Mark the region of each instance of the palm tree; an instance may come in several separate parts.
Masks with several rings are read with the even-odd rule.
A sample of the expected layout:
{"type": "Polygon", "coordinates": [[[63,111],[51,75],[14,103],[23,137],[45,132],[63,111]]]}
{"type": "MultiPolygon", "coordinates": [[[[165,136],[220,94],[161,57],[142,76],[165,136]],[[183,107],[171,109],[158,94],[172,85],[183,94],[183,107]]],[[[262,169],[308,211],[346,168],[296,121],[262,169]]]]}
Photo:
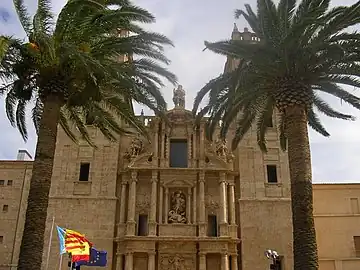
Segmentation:
{"type": "Polygon", "coordinates": [[[277,6],[271,0],[257,0],[257,14],[247,4],[245,10],[236,10],[235,17],[243,16],[256,34],[259,41],[231,40],[212,43],[205,42],[206,49],[238,60],[240,64],[233,70],[213,79],[200,90],[194,102],[193,112],[195,115],[202,99],[209,93],[209,100],[206,106],[197,114],[198,120],[209,113],[208,134],[210,138],[220,122],[220,136],[225,137],[230,127],[236,127],[231,148],[235,149],[247,131],[255,124],[258,144],[262,150],[266,152],[266,124],[276,108],[280,115],[280,140],[283,150],[287,147],[289,160],[293,222],[293,235],[294,269],[299,270],[318,269],[317,247],[313,216],[311,161],[307,125],[324,136],[330,136],[319,120],[317,111],[330,117],[348,120],[354,119],[351,115],[341,113],[333,109],[322,97],[323,92],[336,97],[360,110],[360,99],[344,89],[343,86],[360,87],[360,74],[359,55],[360,36],[358,32],[349,33],[344,30],[360,22],[360,2],[348,7],[329,8],[329,0],[303,0],[297,6],[295,0],[281,0],[277,6]]]}
{"type": "Polygon", "coordinates": [[[13,0],[21,23],[27,35],[27,42],[8,36],[0,36],[0,75],[3,85],[0,89],[0,94],[5,96],[6,113],[12,125],[17,127],[24,139],[27,140],[26,117],[26,108],[32,107],[32,118],[38,134],[38,139],[30,186],[24,231],[20,251],[18,269],[37,270],[41,268],[46,220],[58,123],[75,142],[77,138],[73,126],[77,127],[83,138],[93,145],[86,129],[86,118],[108,138],[114,140],[121,134],[129,130],[122,127],[121,121],[125,121],[138,132],[146,135],[145,129],[132,110],[132,100],[146,105],[160,114],[165,110],[166,104],[159,89],[163,84],[163,77],[174,84],[177,78],[160,64],[168,64],[169,60],[163,54],[163,46],[172,45],[170,40],[159,34],[146,31],[136,23],[151,23],[156,19],[147,11],[124,0],[99,1],[93,0],[69,0],[61,11],[55,24],[50,9],[50,1],[39,0],[36,13],[31,21],[22,0],[13,0]],[[118,35],[119,30],[131,31],[132,35],[118,35]],[[118,61],[122,56],[128,56],[128,61],[118,61]]]}

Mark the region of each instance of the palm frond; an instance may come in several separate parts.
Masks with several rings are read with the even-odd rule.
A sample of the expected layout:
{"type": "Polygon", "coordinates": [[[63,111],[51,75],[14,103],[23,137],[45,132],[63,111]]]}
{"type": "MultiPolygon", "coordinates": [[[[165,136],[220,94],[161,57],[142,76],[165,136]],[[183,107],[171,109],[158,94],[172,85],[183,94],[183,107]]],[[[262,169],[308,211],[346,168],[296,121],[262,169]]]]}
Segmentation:
{"type": "Polygon", "coordinates": [[[32,26],[30,16],[29,16],[23,0],[13,0],[13,2],[21,24],[24,30],[28,37],[29,37],[32,31],[32,26]]]}

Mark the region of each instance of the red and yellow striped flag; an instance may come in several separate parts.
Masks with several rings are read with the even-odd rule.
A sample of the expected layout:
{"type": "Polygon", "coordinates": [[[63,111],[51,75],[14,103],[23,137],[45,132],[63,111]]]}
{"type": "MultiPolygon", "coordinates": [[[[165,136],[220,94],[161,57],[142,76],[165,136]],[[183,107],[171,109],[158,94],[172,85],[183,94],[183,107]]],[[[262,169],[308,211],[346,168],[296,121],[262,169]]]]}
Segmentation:
{"type": "Polygon", "coordinates": [[[90,241],[86,239],[84,235],[72,230],[66,229],[65,232],[65,248],[66,252],[71,253],[72,257],[72,262],[85,261],[89,261],[90,257],[90,249],[92,245],[90,241]]]}

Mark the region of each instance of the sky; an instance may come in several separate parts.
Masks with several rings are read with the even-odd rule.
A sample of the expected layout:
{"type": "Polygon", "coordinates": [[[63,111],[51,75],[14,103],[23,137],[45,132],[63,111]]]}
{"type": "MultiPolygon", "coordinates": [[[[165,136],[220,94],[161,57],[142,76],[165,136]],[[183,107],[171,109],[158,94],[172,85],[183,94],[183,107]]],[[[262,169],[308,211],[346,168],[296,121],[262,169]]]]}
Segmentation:
{"type": "MultiPolygon", "coordinates": [[[[226,59],[209,51],[203,52],[204,41],[216,41],[230,38],[234,23],[236,23],[240,31],[245,27],[249,27],[243,19],[235,20],[233,15],[236,8],[243,8],[246,2],[256,8],[256,0],[227,0],[222,2],[214,0],[134,0],[134,3],[152,12],[158,20],[151,26],[151,30],[164,34],[174,42],[175,47],[166,49],[166,56],[172,61],[169,69],[178,76],[179,82],[186,91],[186,108],[191,109],[195,95],[209,80],[220,74],[223,70],[226,59]]],[[[346,113],[350,113],[356,116],[358,120],[354,121],[333,120],[326,117],[320,117],[332,137],[327,138],[310,131],[310,139],[312,155],[313,181],[317,183],[327,183],[360,182],[359,168],[360,156],[360,113],[347,105],[341,104],[339,100],[328,98],[326,99],[335,107],[346,113]]],[[[36,135],[29,121],[29,139],[25,144],[18,131],[10,125],[6,117],[3,100],[0,100],[0,160],[4,159],[8,160],[16,159],[18,149],[26,149],[34,156],[36,141],[36,135]]],[[[11,0],[0,0],[0,35],[5,34],[23,37],[24,33],[19,23],[11,0]]],[[[167,85],[162,91],[170,107],[172,107],[172,85],[167,85]]],[[[52,0],[53,13],[58,14],[66,0],[52,0]]],[[[354,4],[356,0],[332,0],[331,6],[354,4]]],[[[36,9],[36,0],[24,0],[31,14],[36,9]]],[[[136,111],[139,112],[140,108],[136,106],[136,111]]],[[[147,109],[144,113],[150,113],[147,109]]]]}

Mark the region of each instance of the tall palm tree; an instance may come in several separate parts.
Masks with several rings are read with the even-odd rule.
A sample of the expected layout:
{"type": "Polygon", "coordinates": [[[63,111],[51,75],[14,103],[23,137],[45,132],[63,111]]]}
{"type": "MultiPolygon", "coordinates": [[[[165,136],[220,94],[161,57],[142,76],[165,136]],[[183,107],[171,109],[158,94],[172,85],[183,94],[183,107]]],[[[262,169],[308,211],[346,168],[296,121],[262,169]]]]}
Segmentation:
{"type": "Polygon", "coordinates": [[[287,146],[290,170],[293,228],[294,270],[307,270],[318,269],[317,247],[313,216],[313,208],[311,162],[308,133],[308,125],[316,131],[325,136],[330,136],[319,120],[317,111],[330,117],[349,120],[354,118],[350,115],[341,113],[333,109],[322,97],[323,92],[334,96],[360,110],[360,99],[343,88],[345,86],[360,87],[360,67],[359,62],[360,36],[358,32],[349,33],[344,30],[360,22],[360,2],[348,7],[329,8],[329,0],[303,0],[297,6],[295,0],[281,0],[277,6],[271,0],[258,0],[256,14],[248,4],[245,10],[236,10],[235,17],[243,16],[256,34],[258,41],[230,40],[212,43],[205,42],[206,49],[239,60],[240,64],[233,70],[213,79],[200,90],[194,102],[194,115],[205,95],[209,94],[209,102],[197,115],[199,119],[209,112],[210,116],[207,127],[210,139],[220,121],[220,136],[225,137],[230,127],[235,125],[236,129],[231,148],[235,149],[247,131],[255,124],[258,144],[262,150],[266,152],[266,124],[276,108],[280,113],[280,141],[284,150],[287,146]]]}
{"type": "Polygon", "coordinates": [[[27,35],[26,41],[7,36],[0,36],[0,75],[3,85],[0,89],[0,94],[5,96],[6,113],[12,125],[16,126],[25,140],[27,136],[26,121],[26,107],[32,107],[32,118],[38,134],[38,139],[30,186],[24,231],[20,251],[18,270],[37,270],[41,268],[46,220],[58,123],[73,140],[77,139],[73,126],[77,127],[84,139],[93,144],[86,129],[86,118],[91,119],[93,124],[108,138],[114,140],[120,134],[127,131],[120,122],[125,121],[138,132],[145,134],[145,129],[132,110],[132,100],[146,105],[160,114],[165,110],[166,104],[159,89],[163,84],[162,78],[174,83],[177,78],[160,64],[168,64],[169,60],[163,54],[163,46],[172,45],[171,41],[162,35],[145,31],[137,23],[153,23],[155,19],[150,13],[123,0],[100,1],[94,0],[69,0],[61,11],[55,23],[50,8],[50,1],[39,0],[36,13],[31,21],[22,0],[13,0],[21,23],[27,35]],[[117,34],[120,29],[132,32],[131,36],[117,34]],[[124,55],[130,60],[118,61],[124,55]]]}

